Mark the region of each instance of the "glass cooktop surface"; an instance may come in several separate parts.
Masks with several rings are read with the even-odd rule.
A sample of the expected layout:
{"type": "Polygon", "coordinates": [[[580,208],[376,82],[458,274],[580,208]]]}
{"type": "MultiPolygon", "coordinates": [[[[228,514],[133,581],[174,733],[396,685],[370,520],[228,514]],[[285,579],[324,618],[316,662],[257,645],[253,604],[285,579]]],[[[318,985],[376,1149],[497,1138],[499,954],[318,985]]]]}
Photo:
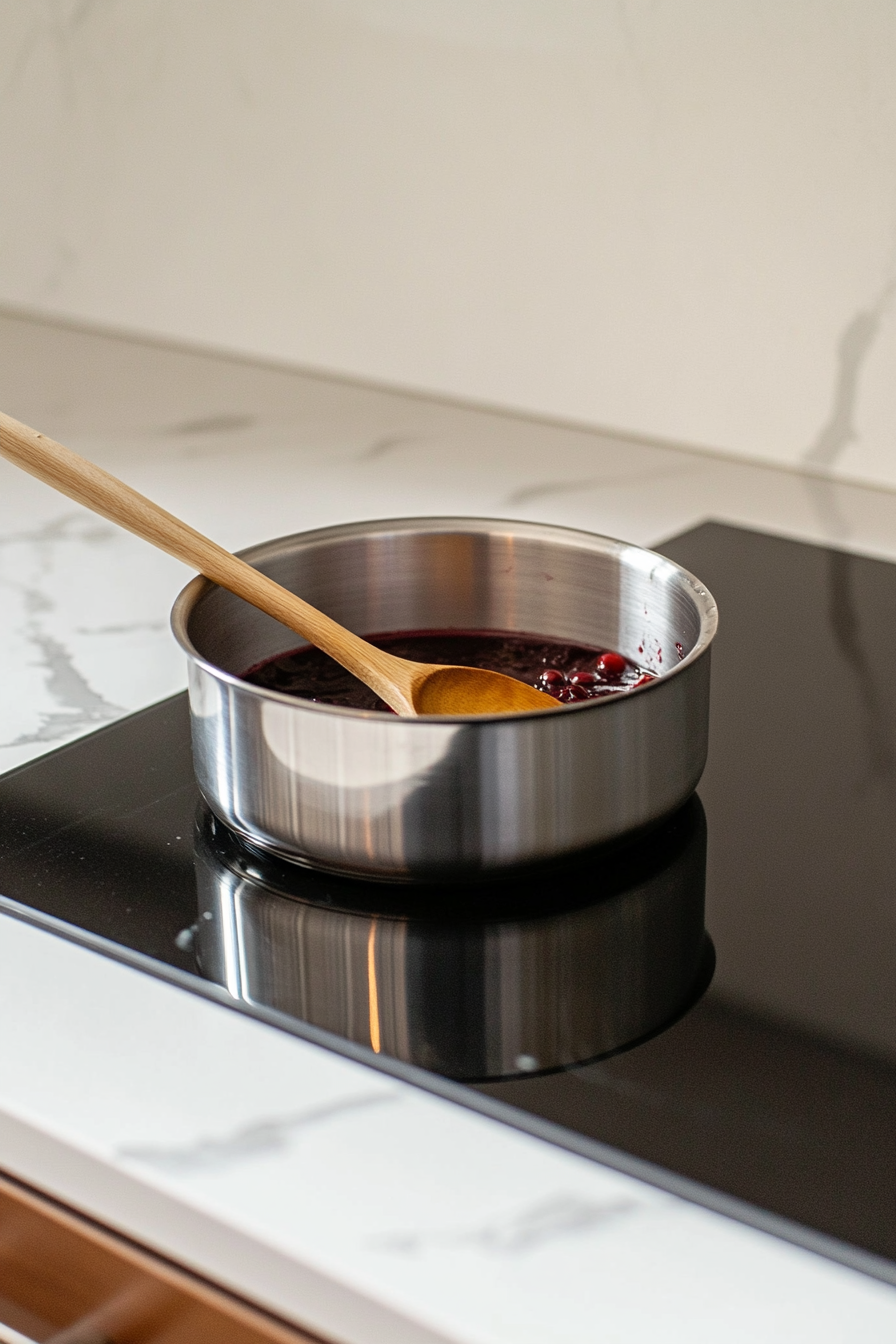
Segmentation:
{"type": "Polygon", "coordinates": [[[896,565],[709,522],[660,548],[702,578],[719,602],[720,630],[713,652],[710,757],[698,796],[647,836],[522,875],[460,887],[413,887],[361,882],[300,869],[246,847],[205,810],[193,781],[185,694],[131,716],[0,778],[0,909],[42,923],[293,1029],[353,1043],[374,1062],[396,1061],[460,1083],[469,1102],[491,1098],[518,1109],[528,1128],[551,1121],[551,1136],[606,1158],[599,1142],[685,1180],[674,1187],[754,1221],[757,1208],[787,1221],[774,1228],[888,1277],[896,1248],[896,682],[896,565]]]}

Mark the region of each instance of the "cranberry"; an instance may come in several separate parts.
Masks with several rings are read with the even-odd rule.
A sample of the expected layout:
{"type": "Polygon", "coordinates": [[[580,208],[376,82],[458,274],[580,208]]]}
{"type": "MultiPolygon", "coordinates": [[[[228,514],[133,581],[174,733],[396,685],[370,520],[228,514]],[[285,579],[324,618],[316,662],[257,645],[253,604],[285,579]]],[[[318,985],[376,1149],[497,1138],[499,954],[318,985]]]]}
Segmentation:
{"type": "Polygon", "coordinates": [[[615,679],[620,677],[626,671],[627,661],[621,654],[611,651],[603,652],[597,662],[597,672],[605,677],[615,679]]]}
{"type": "Polygon", "coordinates": [[[553,692],[560,689],[566,685],[567,679],[563,672],[554,668],[547,668],[539,674],[538,682],[539,686],[546,691],[553,692]]]}
{"type": "Polygon", "coordinates": [[[589,690],[598,684],[598,676],[594,671],[576,671],[570,674],[568,680],[571,685],[584,688],[589,690]]]}
{"type": "Polygon", "coordinates": [[[589,692],[586,688],[580,686],[568,684],[558,693],[557,698],[563,703],[570,703],[585,700],[591,698],[589,692]]]}

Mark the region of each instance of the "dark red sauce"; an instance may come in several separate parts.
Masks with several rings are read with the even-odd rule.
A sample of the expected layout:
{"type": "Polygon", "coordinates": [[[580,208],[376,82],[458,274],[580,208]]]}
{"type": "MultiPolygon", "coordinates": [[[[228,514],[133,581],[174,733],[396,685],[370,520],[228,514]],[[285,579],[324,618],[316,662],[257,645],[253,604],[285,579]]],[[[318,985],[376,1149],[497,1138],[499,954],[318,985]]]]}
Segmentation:
{"type": "MultiPolygon", "coordinates": [[[[536,635],[489,631],[410,631],[367,636],[369,642],[393,654],[419,662],[461,665],[498,671],[540,688],[566,704],[617,694],[652,681],[654,676],[615,651],[572,644],[536,635]]],[[[377,695],[321,651],[309,646],[277,655],[251,667],[242,675],[247,682],[320,703],[364,710],[391,711],[377,695]]]]}

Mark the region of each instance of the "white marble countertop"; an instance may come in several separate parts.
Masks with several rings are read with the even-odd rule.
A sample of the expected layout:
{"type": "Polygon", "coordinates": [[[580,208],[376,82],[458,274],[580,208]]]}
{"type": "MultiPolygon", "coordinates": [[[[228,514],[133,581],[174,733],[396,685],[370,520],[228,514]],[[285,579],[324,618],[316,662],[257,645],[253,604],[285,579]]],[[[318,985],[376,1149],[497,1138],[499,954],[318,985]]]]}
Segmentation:
{"type": "MultiPolygon", "coordinates": [[[[871,1278],[194,995],[15,919],[0,916],[0,1166],[320,1334],[347,1344],[436,1340],[488,1344],[558,1341],[888,1341],[896,1336],[896,1291],[871,1278]]],[[[791,472],[201,355],[9,318],[0,319],[0,406],[94,458],[232,548],[302,528],[362,517],[454,512],[568,523],[650,544],[711,517],[896,559],[896,495],[791,472]]],[[[0,769],[7,769],[184,686],[184,667],[167,629],[167,610],[187,574],[183,568],[0,462],[0,769]]]]}

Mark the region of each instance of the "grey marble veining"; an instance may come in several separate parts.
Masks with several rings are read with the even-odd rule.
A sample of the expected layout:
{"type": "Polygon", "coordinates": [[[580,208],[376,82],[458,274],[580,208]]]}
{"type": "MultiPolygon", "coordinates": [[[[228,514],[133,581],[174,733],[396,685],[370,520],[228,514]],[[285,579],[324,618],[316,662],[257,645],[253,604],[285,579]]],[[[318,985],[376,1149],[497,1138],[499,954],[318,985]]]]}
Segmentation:
{"type": "Polygon", "coordinates": [[[830,414],[813,442],[801,458],[806,465],[830,469],[836,465],[850,446],[859,439],[858,416],[862,374],[896,290],[896,277],[890,275],[871,305],[858,311],[847,323],[838,341],[834,384],[830,414]]]}
{"type": "Polygon", "coordinates": [[[370,1244],[373,1249],[413,1256],[424,1254],[430,1250],[466,1247],[479,1249],[491,1255],[515,1255],[535,1250],[548,1243],[570,1237],[584,1236],[608,1230],[618,1219],[651,1209],[655,1205],[632,1197],[589,1200],[570,1192],[559,1192],[553,1196],[526,1205],[501,1219],[439,1229],[421,1229],[390,1233],[371,1239],[370,1244]]]}
{"type": "Polygon", "coordinates": [[[216,1137],[201,1137],[186,1144],[122,1146],[117,1152],[121,1158],[150,1166],[164,1172],[183,1174],[223,1170],[260,1156],[268,1156],[286,1150],[301,1131],[331,1122],[335,1118],[399,1100],[397,1092],[390,1093],[381,1089],[308,1108],[295,1114],[262,1118],[241,1126],[235,1132],[216,1137]]]}
{"type": "MultiPolygon", "coordinates": [[[[627,444],[618,454],[621,471],[608,471],[601,475],[596,475],[574,480],[547,480],[519,487],[510,491],[503,502],[507,507],[514,508],[525,505],[541,504],[547,499],[584,493],[592,493],[608,488],[618,489],[638,485],[644,486],[645,470],[632,470],[630,460],[633,454],[627,444]]],[[[702,464],[678,461],[665,466],[659,466],[649,473],[651,484],[663,479],[699,474],[702,464]]]]}

